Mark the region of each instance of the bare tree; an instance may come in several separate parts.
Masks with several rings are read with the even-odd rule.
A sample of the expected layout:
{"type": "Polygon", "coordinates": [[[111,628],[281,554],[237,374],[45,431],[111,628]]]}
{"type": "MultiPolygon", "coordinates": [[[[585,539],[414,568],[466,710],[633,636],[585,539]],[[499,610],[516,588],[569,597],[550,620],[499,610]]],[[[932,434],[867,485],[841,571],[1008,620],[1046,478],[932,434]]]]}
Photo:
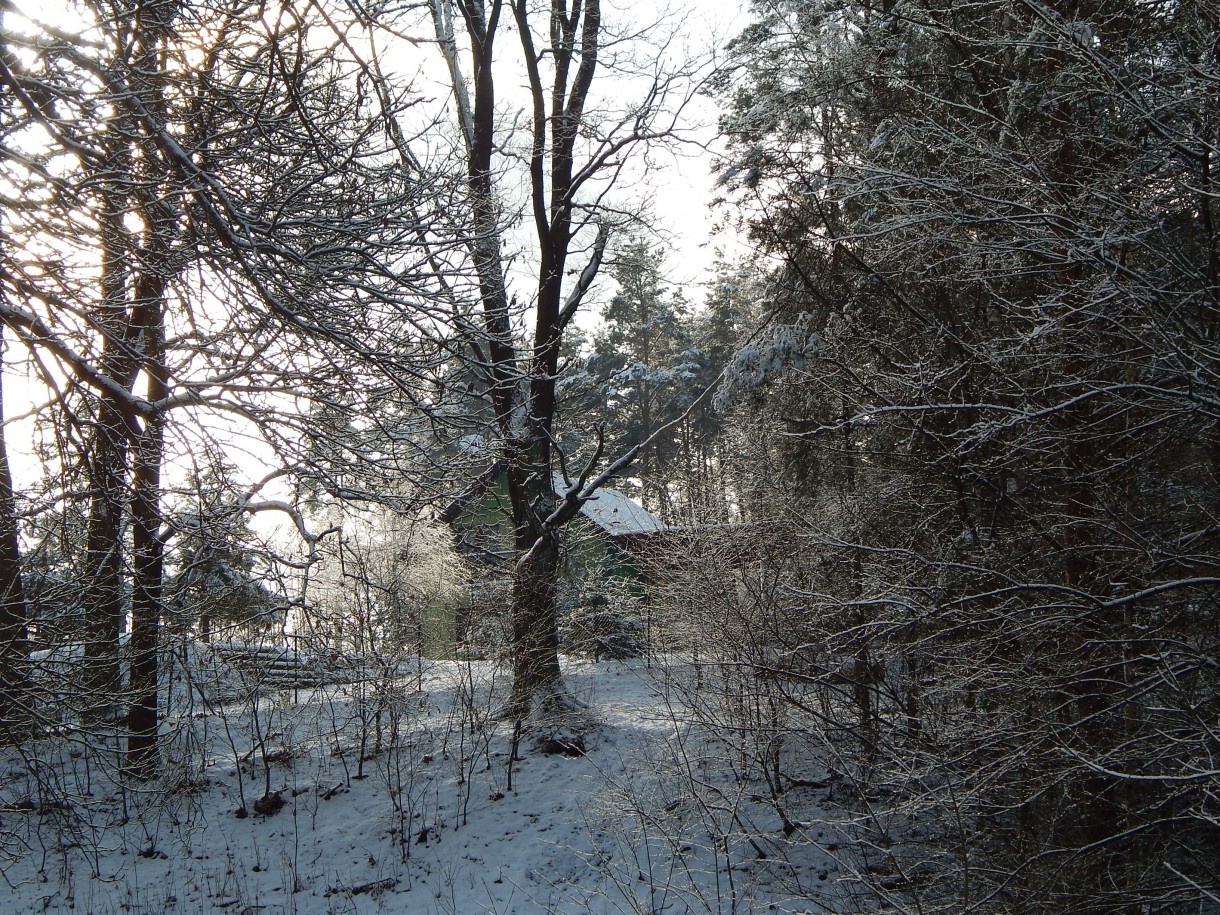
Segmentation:
{"type": "Polygon", "coordinates": [[[566,705],[559,668],[556,596],[563,528],[608,477],[631,457],[605,463],[600,445],[581,467],[569,467],[556,443],[561,343],[600,270],[610,233],[628,217],[614,208],[610,194],[631,153],[671,137],[693,83],[687,60],[671,71],[663,53],[636,99],[617,105],[594,93],[599,71],[625,57],[635,39],[617,36],[605,21],[599,0],[548,3],[538,7],[523,0],[435,0],[431,5],[434,30],[449,72],[465,164],[470,225],[468,252],[477,280],[480,333],[464,339],[492,413],[493,452],[506,463],[517,559],[513,589],[513,717],[566,705]],[[512,210],[503,185],[518,165],[513,149],[519,148],[529,232],[530,305],[523,314],[509,288],[512,210]],[[508,83],[496,53],[498,39],[511,35],[517,42],[516,70],[529,93],[509,125],[498,123],[508,83]]]}
{"type": "MultiPolygon", "coordinates": [[[[299,405],[355,379],[354,355],[378,369],[379,385],[356,388],[372,397],[427,374],[427,362],[401,333],[401,305],[425,297],[431,281],[419,266],[421,208],[445,185],[405,171],[383,127],[405,103],[404,96],[363,95],[361,69],[333,46],[344,47],[342,23],[304,19],[285,6],[273,16],[266,6],[139,3],[132,16],[102,3],[91,8],[91,40],[76,40],[50,27],[18,35],[25,58],[6,54],[1,75],[28,127],[11,135],[4,156],[12,178],[30,202],[8,223],[2,319],[30,354],[52,396],[52,423],[63,446],[64,499],[76,501],[71,472],[83,468],[88,506],[80,572],[88,630],[84,639],[87,712],[107,718],[120,707],[119,637],[130,609],[132,624],[128,756],[136,772],[151,772],[157,729],[157,662],[166,540],[175,534],[163,517],[165,449],[208,439],[221,416],[280,447],[308,424],[299,405]],[[333,39],[331,48],[314,42],[314,25],[333,39]]],[[[284,447],[282,461],[307,467],[308,455],[284,447]]],[[[243,509],[292,508],[288,503],[263,504],[252,494],[243,509]]]]}

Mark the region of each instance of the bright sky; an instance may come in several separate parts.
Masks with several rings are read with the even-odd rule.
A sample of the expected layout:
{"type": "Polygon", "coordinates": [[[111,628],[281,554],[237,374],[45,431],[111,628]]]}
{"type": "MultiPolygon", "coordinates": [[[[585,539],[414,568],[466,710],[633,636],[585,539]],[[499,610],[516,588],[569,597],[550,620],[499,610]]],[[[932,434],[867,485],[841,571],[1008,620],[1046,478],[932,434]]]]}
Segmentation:
{"type": "MultiPolygon", "coordinates": [[[[701,289],[715,260],[717,247],[724,247],[727,254],[741,253],[739,241],[733,237],[711,237],[716,215],[707,208],[715,196],[715,178],[711,170],[721,146],[717,141],[718,106],[711,98],[698,93],[685,105],[676,129],[682,143],[651,144],[645,161],[642,147],[633,154],[634,165],[618,183],[609,201],[615,206],[640,206],[649,213],[655,244],[669,248],[666,270],[672,283],[686,287],[688,301],[698,304],[704,297],[701,289]]],[[[749,22],[743,8],[749,0],[678,0],[668,4],[647,0],[603,0],[603,21],[609,33],[627,22],[633,31],[656,25],[643,40],[655,43],[664,36],[664,50],[659,56],[672,64],[700,61],[704,79],[714,63],[723,58],[725,44],[749,22]]],[[[448,101],[448,76],[441,56],[432,45],[401,42],[385,60],[425,96],[448,101]]],[[[658,64],[657,53],[648,47],[637,61],[616,66],[610,61],[619,48],[603,49],[603,62],[596,75],[591,102],[601,99],[609,106],[627,105],[642,98],[651,81],[624,72],[658,64]]],[[[516,110],[527,111],[530,103],[515,35],[505,32],[497,42],[497,100],[503,111],[502,123],[508,123],[516,110]]],[[[586,327],[597,319],[598,302],[607,300],[612,291],[606,282],[594,291],[581,323],[586,327]]],[[[425,20],[413,34],[430,35],[431,22],[425,20]]],[[[530,294],[525,276],[519,276],[519,294],[530,294]]],[[[527,198],[523,182],[517,206],[525,207],[527,198]]],[[[514,189],[505,181],[500,192],[510,197],[514,189]]]]}
{"type": "MultiPolygon", "coordinates": [[[[657,242],[672,246],[666,266],[671,282],[685,287],[687,300],[698,305],[704,297],[699,285],[707,280],[717,245],[726,245],[733,252],[734,239],[712,239],[710,229],[714,218],[707,208],[713,196],[716,105],[707,97],[697,97],[689,104],[682,126],[690,142],[675,151],[654,154],[629,177],[630,196],[650,205],[658,233],[657,242]],[[699,144],[707,144],[714,152],[705,152],[699,144]]],[[[739,0],[674,3],[667,18],[677,36],[670,44],[667,52],[676,59],[717,54],[746,21],[739,0]]],[[[19,488],[33,482],[38,471],[33,458],[33,423],[19,418],[46,399],[45,390],[23,377],[6,359],[5,396],[6,436],[19,488]]],[[[611,23],[652,21],[660,16],[658,4],[646,0],[607,0],[604,18],[611,23]]],[[[434,46],[404,46],[407,50],[400,63],[404,75],[436,73],[443,78],[443,66],[434,46]]],[[[33,17],[71,29],[75,18],[64,10],[69,4],[43,0],[18,0],[17,7],[30,10],[33,17]]],[[[604,283],[587,308],[584,321],[586,328],[595,319],[599,305],[610,297],[609,285],[604,283]]],[[[619,91],[609,65],[601,70],[594,92],[619,91]]],[[[516,60],[515,39],[506,35],[500,46],[499,57],[510,67],[516,60]]],[[[8,335],[10,357],[24,363],[24,355],[8,335]]],[[[240,444],[235,442],[233,457],[243,463],[240,444]]],[[[624,79],[622,93],[628,99],[633,86],[624,79]]],[[[507,106],[513,102],[511,93],[500,93],[507,106]]],[[[442,97],[443,88],[438,80],[437,94],[442,97]]]]}

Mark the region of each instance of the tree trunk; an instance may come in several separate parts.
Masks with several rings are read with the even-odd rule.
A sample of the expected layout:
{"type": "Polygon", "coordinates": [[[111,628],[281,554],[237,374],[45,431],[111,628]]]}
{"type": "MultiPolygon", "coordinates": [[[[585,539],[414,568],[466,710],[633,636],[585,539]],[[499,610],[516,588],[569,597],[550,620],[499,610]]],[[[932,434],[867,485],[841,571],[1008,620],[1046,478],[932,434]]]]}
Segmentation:
{"type": "Polygon", "coordinates": [[[449,69],[466,153],[472,234],[466,244],[478,277],[483,336],[470,344],[494,411],[496,430],[506,458],[517,560],[513,589],[513,651],[514,679],[512,713],[520,719],[539,707],[566,704],[559,671],[556,591],[561,553],[561,528],[580,508],[575,498],[558,510],[552,483],[553,433],[559,352],[563,334],[599,270],[609,228],[599,224],[588,262],[565,295],[565,269],[574,233],[593,223],[586,208],[576,209],[577,191],[590,178],[614,167],[611,160],[590,159],[582,170],[574,171],[576,145],[598,59],[601,24],[599,0],[578,0],[573,4],[553,0],[538,32],[546,46],[535,45],[534,15],[525,0],[458,0],[452,7],[441,0],[432,0],[431,9],[439,47],[449,69]],[[504,13],[513,16],[530,93],[531,145],[527,164],[537,257],[532,350],[516,340],[514,303],[508,298],[501,240],[505,229],[501,200],[494,186],[497,154],[495,80],[493,69],[495,41],[504,13]],[[469,41],[472,78],[468,84],[459,67],[452,12],[459,12],[469,41]]]}
{"type": "Polygon", "coordinates": [[[0,743],[17,742],[22,736],[29,717],[26,705],[28,694],[28,617],[21,572],[20,552],[15,513],[15,500],[3,426],[3,393],[2,374],[3,339],[0,325],[0,743]]]}
{"type": "MultiPolygon", "coordinates": [[[[164,544],[160,535],[160,472],[163,449],[163,416],[158,414],[149,419],[138,451],[133,476],[132,520],[133,572],[132,626],[130,648],[131,664],[127,762],[129,771],[137,777],[146,778],[155,774],[158,755],[158,658],[163,584],[164,544]]],[[[159,379],[154,379],[149,387],[164,387],[159,379]]]]}
{"type": "MultiPolygon", "coordinates": [[[[149,415],[136,442],[133,473],[132,514],[133,580],[130,704],[128,711],[128,769],[139,778],[155,774],[158,755],[158,658],[163,592],[164,543],[160,534],[161,463],[163,459],[165,414],[157,411],[149,415]]],[[[179,270],[177,245],[181,232],[175,208],[166,205],[171,173],[160,158],[155,141],[147,136],[142,144],[145,183],[140,202],[141,217],[147,228],[135,293],[135,321],[142,341],[141,368],[146,375],[148,401],[155,404],[167,398],[169,391],[169,373],[165,363],[165,320],[166,298],[170,280],[179,270]]],[[[139,6],[137,22],[141,51],[136,60],[144,106],[162,121],[165,117],[163,61],[160,50],[170,32],[174,5],[153,2],[139,6]]]]}
{"type": "MultiPolygon", "coordinates": [[[[121,686],[119,643],[125,616],[123,580],[122,529],[127,496],[128,456],[128,422],[123,407],[112,395],[100,395],[85,459],[89,489],[89,515],[86,535],[83,598],[84,632],[82,684],[84,693],[82,713],[87,720],[102,721],[115,717],[121,686]]],[[[132,155],[129,147],[130,121],[116,113],[108,123],[104,143],[110,155],[101,170],[99,231],[102,252],[101,297],[95,320],[101,335],[101,371],[125,390],[130,390],[136,372],[128,353],[131,318],[128,311],[131,239],[122,217],[130,202],[125,189],[132,173],[132,155]]]]}
{"type": "Polygon", "coordinates": [[[124,419],[118,409],[106,400],[100,404],[88,463],[91,494],[85,553],[86,584],[83,589],[85,634],[83,653],[84,715],[90,720],[103,720],[113,717],[121,688],[119,645],[125,614],[122,574],[122,519],[125,507],[128,452],[124,432],[124,419]]]}
{"type": "MultiPolygon", "coordinates": [[[[528,522],[517,529],[515,545],[519,560],[514,574],[512,626],[513,646],[513,692],[509,717],[524,718],[531,712],[553,710],[565,704],[558,658],[558,624],[556,602],[556,591],[560,568],[561,542],[559,529],[542,531],[537,524],[528,522]]],[[[523,487],[527,493],[537,487],[523,487]]]]}
{"type": "MultiPolygon", "coordinates": [[[[28,666],[28,614],[22,579],[14,494],[4,432],[3,391],[3,360],[4,350],[3,327],[0,323],[0,743],[15,742],[21,739],[28,716],[26,707],[28,666]]],[[[4,17],[0,10],[0,26],[4,17]]]]}

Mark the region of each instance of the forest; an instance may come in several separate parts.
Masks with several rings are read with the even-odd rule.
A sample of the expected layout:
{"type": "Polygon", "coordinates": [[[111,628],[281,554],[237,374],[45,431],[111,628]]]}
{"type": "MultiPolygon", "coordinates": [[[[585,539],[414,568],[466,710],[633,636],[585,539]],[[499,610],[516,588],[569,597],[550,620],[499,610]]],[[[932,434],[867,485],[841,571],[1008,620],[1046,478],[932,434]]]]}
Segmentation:
{"type": "Polygon", "coordinates": [[[1220,915],[1220,226],[1220,4],[1215,0],[756,0],[704,4],[598,0],[2,0],[0,31],[0,912],[171,913],[968,913],[1220,915]]]}

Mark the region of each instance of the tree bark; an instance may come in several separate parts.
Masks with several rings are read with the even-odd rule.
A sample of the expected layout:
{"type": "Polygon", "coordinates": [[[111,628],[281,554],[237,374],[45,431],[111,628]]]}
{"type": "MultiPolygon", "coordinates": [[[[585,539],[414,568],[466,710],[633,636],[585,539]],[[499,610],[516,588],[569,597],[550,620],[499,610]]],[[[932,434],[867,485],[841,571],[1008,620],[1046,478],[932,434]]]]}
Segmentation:
{"type": "Polygon", "coordinates": [[[563,703],[562,681],[558,658],[558,622],[556,595],[561,555],[561,532],[559,528],[543,529],[529,503],[546,505],[554,502],[549,474],[544,482],[521,467],[509,472],[510,494],[516,513],[523,515],[517,525],[514,546],[519,557],[515,571],[512,590],[513,688],[509,716],[520,719],[563,703]]]}
{"type": "Polygon", "coordinates": [[[85,561],[86,581],[83,589],[85,633],[83,649],[84,714],[88,719],[99,720],[112,718],[121,688],[119,641],[125,618],[122,545],[123,515],[125,510],[128,457],[124,417],[112,403],[104,400],[99,404],[91,451],[87,459],[91,493],[86,538],[85,561]]]}
{"type": "MultiPolygon", "coordinates": [[[[563,295],[564,270],[572,237],[573,172],[575,141],[597,61],[600,14],[598,0],[580,0],[571,9],[556,0],[549,10],[551,40],[545,56],[536,49],[526,3],[511,1],[532,98],[532,143],[529,164],[531,200],[539,254],[532,353],[526,359],[513,340],[511,305],[506,291],[498,200],[493,183],[495,88],[492,67],[497,32],[505,6],[502,0],[459,0],[457,6],[469,38],[473,78],[470,92],[458,66],[451,22],[443,2],[433,0],[432,13],[439,44],[450,71],[467,155],[467,180],[471,196],[473,233],[469,246],[478,280],[486,356],[481,364],[506,456],[517,562],[514,574],[512,618],[514,684],[511,714],[522,718],[540,704],[553,704],[562,696],[555,597],[561,554],[562,523],[553,518],[552,427],[555,415],[559,349],[564,329],[591,277],[583,277],[568,302],[563,295]],[[544,86],[541,65],[548,54],[555,73],[549,90],[544,86]]],[[[594,276],[606,238],[600,234],[591,266],[594,276]]]]}
{"type": "Polygon", "coordinates": [[[28,698],[28,613],[22,580],[20,552],[16,520],[15,499],[4,431],[3,392],[3,338],[0,324],[0,743],[20,741],[29,719],[28,698]]]}
{"type": "Polygon", "coordinates": [[[132,625],[130,646],[131,662],[130,704],[128,711],[128,769],[138,777],[148,777],[154,774],[157,757],[158,699],[158,655],[163,583],[163,542],[160,535],[160,470],[163,448],[163,418],[158,414],[150,419],[139,447],[133,475],[132,520],[133,572],[132,625]]]}

